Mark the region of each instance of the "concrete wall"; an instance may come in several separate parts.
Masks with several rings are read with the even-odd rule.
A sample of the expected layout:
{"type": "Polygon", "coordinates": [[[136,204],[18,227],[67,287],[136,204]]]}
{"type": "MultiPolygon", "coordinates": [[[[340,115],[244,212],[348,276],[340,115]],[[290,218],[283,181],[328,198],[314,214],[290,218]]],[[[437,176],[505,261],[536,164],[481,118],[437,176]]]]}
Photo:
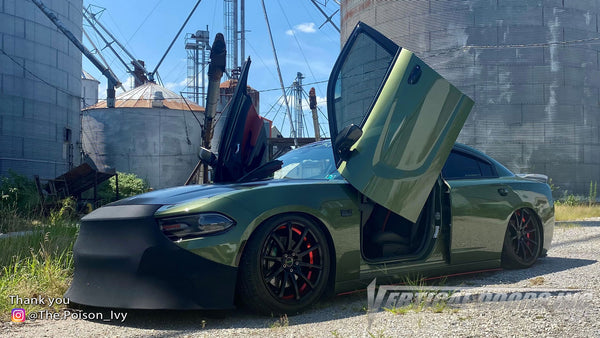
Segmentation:
{"type": "Polygon", "coordinates": [[[183,185],[191,173],[198,161],[198,154],[201,138],[201,129],[191,112],[187,111],[153,108],[116,108],[112,109],[94,109],[83,111],[83,149],[100,169],[113,168],[121,172],[134,173],[139,177],[147,180],[151,187],[155,189],[183,185]]]}
{"type": "Polygon", "coordinates": [[[458,140],[475,147],[494,157],[516,172],[535,172],[549,175],[555,184],[572,193],[587,194],[590,181],[600,181],[600,43],[599,22],[600,0],[425,0],[413,1],[350,0],[342,2],[341,11],[342,44],[359,20],[376,28],[400,45],[414,52],[446,78],[475,100],[476,104],[458,140]]]}
{"type": "MultiPolygon", "coordinates": [[[[56,177],[69,169],[69,154],[72,153],[73,165],[78,165],[80,158],[78,146],[80,131],[81,53],[30,0],[0,0],[0,48],[4,52],[0,52],[0,175],[5,175],[10,168],[19,173],[30,176],[36,174],[46,178],[56,177]],[[64,128],[71,128],[71,142],[64,142],[64,128]]],[[[81,38],[82,32],[82,0],[43,0],[45,4],[57,13],[61,21],[72,31],[75,36],[81,38]]]]}

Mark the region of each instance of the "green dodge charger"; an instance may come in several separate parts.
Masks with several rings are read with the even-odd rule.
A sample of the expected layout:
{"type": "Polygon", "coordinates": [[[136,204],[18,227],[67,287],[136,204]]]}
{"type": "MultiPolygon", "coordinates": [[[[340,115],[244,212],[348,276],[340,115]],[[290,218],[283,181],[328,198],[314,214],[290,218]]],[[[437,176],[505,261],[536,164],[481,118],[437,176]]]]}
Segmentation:
{"type": "Polygon", "coordinates": [[[290,151],[275,161],[266,161],[265,128],[246,91],[250,60],[244,64],[235,94],[227,108],[227,120],[216,155],[211,156],[214,184],[186,186],[155,191],[115,202],[84,216],[74,250],[74,279],[66,295],[74,303],[104,307],[142,309],[229,309],[240,303],[263,313],[297,313],[324,296],[366,287],[376,277],[383,282],[397,282],[410,274],[432,276],[497,267],[528,268],[549,249],[554,229],[554,207],[549,186],[537,175],[533,179],[516,176],[495,160],[472,148],[454,143],[474,103],[411,52],[400,47],[364,23],[359,23],[341,52],[329,78],[327,100],[331,139],[290,151]]]}

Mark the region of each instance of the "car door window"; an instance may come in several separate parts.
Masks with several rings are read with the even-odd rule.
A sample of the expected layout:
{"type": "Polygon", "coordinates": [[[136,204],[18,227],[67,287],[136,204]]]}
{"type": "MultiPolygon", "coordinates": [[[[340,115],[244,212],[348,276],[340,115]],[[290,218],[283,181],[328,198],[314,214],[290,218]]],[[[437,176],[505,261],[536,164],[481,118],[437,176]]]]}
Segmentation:
{"type": "Polygon", "coordinates": [[[495,173],[491,164],[463,153],[452,151],[442,171],[442,176],[446,179],[457,179],[480,178],[485,178],[496,177],[495,173]]]}
{"type": "Polygon", "coordinates": [[[351,124],[362,125],[386,76],[398,49],[397,45],[379,33],[369,28],[365,27],[349,38],[350,42],[342,52],[340,59],[342,62],[337,64],[329,81],[328,96],[333,99],[328,109],[335,112],[329,116],[334,116],[334,121],[329,121],[333,139],[340,130],[351,124]]]}

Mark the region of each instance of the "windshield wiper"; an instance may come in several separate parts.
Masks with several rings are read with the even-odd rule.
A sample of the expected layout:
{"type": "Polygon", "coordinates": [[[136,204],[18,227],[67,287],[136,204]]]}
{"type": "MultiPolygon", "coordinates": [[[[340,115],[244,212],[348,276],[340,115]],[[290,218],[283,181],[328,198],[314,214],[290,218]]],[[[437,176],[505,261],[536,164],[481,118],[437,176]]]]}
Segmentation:
{"type": "Polygon", "coordinates": [[[272,160],[256,168],[240,178],[236,181],[239,183],[254,181],[269,177],[272,174],[276,171],[282,168],[283,162],[279,160],[272,160]]]}

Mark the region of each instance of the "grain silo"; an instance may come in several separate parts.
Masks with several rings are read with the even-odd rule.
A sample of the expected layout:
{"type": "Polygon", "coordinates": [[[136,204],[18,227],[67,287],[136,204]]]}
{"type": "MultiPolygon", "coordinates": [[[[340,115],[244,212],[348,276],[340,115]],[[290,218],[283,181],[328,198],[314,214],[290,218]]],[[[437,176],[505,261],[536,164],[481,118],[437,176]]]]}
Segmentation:
{"type": "Polygon", "coordinates": [[[83,110],[82,129],[83,150],[100,170],[115,169],[120,172],[133,173],[142,178],[147,180],[151,187],[155,189],[183,185],[193,170],[198,161],[197,153],[201,144],[201,130],[200,121],[204,121],[204,108],[159,85],[150,82],[117,96],[115,108],[107,108],[104,101],[83,110]]]}
{"type": "Polygon", "coordinates": [[[81,75],[82,86],[81,91],[81,109],[88,107],[97,103],[98,101],[98,89],[100,82],[87,72],[84,70],[82,70],[81,75]]]}
{"type": "MultiPolygon", "coordinates": [[[[0,176],[6,175],[9,169],[27,176],[38,175],[45,178],[54,178],[80,163],[80,156],[78,147],[80,131],[81,53],[31,1],[6,1],[0,1],[0,176]]],[[[45,4],[56,13],[58,17],[73,34],[80,39],[82,34],[82,0],[46,0],[45,4]]]]}
{"type": "Polygon", "coordinates": [[[458,140],[481,149],[517,172],[531,172],[548,174],[558,186],[572,193],[587,194],[590,181],[600,181],[600,105],[599,24],[600,0],[575,1],[553,0],[463,0],[458,1],[434,0],[348,0],[341,3],[342,44],[346,39],[357,22],[362,21],[379,30],[400,45],[414,52],[450,81],[475,100],[476,104],[458,140]]]}

